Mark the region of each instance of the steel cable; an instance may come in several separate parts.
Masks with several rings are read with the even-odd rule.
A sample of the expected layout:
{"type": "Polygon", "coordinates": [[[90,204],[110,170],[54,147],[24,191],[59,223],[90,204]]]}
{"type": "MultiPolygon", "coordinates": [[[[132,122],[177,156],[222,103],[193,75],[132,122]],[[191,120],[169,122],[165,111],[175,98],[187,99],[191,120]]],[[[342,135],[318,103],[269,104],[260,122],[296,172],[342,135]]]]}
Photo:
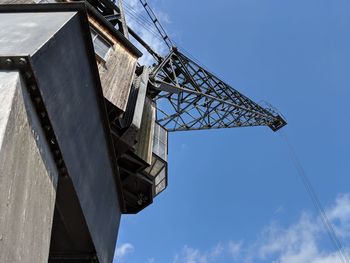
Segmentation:
{"type": "Polygon", "coordinates": [[[158,35],[160,34],[151,28],[154,26],[151,22],[150,22],[145,19],[146,18],[140,18],[142,17],[135,9],[130,6],[126,4],[125,7],[125,11],[129,17],[142,27],[154,37],[156,38],[163,43],[163,39],[158,35]]]}
{"type": "Polygon", "coordinates": [[[285,142],[287,146],[291,159],[304,186],[315,208],[319,212],[322,221],[331,241],[336,248],[339,259],[344,263],[350,263],[348,255],[344,251],[344,249],[342,244],[335,231],[333,226],[326,213],[316,193],[314,190],[312,185],[302,165],[297,156],[295,151],[290,142],[285,132],[282,129],[279,133],[281,137],[285,142]]]}

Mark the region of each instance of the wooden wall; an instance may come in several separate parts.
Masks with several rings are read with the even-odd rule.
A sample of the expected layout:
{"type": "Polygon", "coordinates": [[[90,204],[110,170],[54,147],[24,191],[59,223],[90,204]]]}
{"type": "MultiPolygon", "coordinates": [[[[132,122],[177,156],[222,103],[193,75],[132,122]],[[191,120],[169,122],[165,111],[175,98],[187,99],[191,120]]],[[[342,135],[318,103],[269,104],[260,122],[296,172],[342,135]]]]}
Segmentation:
{"type": "MultiPolygon", "coordinates": [[[[137,63],[137,57],[128,49],[112,34],[99,22],[93,17],[89,16],[90,25],[103,37],[110,42],[113,46],[108,55],[106,61],[98,57],[96,58],[97,60],[100,77],[103,90],[104,96],[119,109],[121,113],[125,112],[130,92],[130,88],[133,80],[133,76],[137,63]]],[[[37,2],[40,0],[0,0],[0,4],[28,4],[37,2]]]]}
{"type": "Polygon", "coordinates": [[[156,108],[154,103],[150,99],[146,98],[142,117],[141,128],[139,132],[138,131],[138,136],[137,140],[138,142],[135,146],[135,152],[137,156],[138,156],[149,165],[151,165],[152,161],[153,138],[154,134],[154,126],[156,114],[156,108]]]}
{"type": "Polygon", "coordinates": [[[125,112],[130,92],[130,88],[133,80],[133,77],[137,63],[137,57],[130,52],[125,46],[121,44],[119,40],[110,33],[99,23],[93,17],[89,16],[89,20],[94,29],[102,36],[111,43],[113,44],[113,49],[109,53],[107,60],[105,61],[97,57],[98,67],[104,95],[106,99],[107,99],[123,112],[125,112]]]}

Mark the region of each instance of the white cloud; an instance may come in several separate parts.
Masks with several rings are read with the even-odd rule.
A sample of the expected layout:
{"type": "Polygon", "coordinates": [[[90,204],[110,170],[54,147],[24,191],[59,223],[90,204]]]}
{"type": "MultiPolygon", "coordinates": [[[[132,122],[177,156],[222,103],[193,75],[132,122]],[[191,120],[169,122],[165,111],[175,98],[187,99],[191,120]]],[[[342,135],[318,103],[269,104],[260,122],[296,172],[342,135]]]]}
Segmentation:
{"type": "MultiPolygon", "coordinates": [[[[330,247],[329,238],[328,234],[319,216],[315,216],[310,213],[303,212],[297,221],[289,226],[283,227],[275,222],[264,228],[259,235],[256,240],[247,245],[247,241],[230,241],[225,243],[221,242],[210,249],[206,250],[184,246],[181,252],[174,257],[173,263],[202,263],[229,262],[239,262],[252,263],[261,262],[284,263],[344,263],[340,260],[338,252],[334,247],[330,247]]],[[[339,239],[344,246],[344,253],[345,257],[350,258],[350,194],[342,194],[337,197],[334,204],[325,209],[328,218],[333,225],[339,239]]]]}
{"type": "Polygon", "coordinates": [[[284,207],[283,206],[279,206],[274,212],[275,215],[280,214],[284,212],[284,207]]]}
{"type": "Polygon", "coordinates": [[[210,263],[215,262],[218,258],[222,256],[224,252],[224,246],[220,243],[219,243],[207,251],[201,251],[200,249],[194,248],[188,246],[184,246],[181,252],[181,253],[175,255],[173,262],[174,263],[210,263]]]}
{"type": "Polygon", "coordinates": [[[115,252],[114,258],[114,262],[118,262],[124,258],[127,254],[134,252],[134,250],[135,250],[133,245],[129,243],[125,243],[123,244],[117,247],[117,248],[115,252]]]}
{"type": "MultiPolygon", "coordinates": [[[[168,49],[164,42],[159,35],[156,28],[152,25],[149,25],[141,20],[145,18],[149,22],[148,16],[143,7],[138,0],[124,0],[124,7],[126,16],[127,24],[148,44],[159,54],[164,56],[168,53],[168,49]],[[139,18],[135,20],[135,16],[139,18]]],[[[157,17],[164,27],[170,23],[169,15],[160,10],[153,8],[156,6],[156,2],[151,3],[151,6],[155,13],[156,13],[157,17]]],[[[143,53],[143,57],[139,60],[140,64],[150,65],[155,62],[153,58],[140,44],[134,43],[143,53]]]]}
{"type": "Polygon", "coordinates": [[[333,223],[335,231],[340,237],[345,238],[350,237],[350,205],[350,194],[343,194],[338,196],[334,205],[332,206],[326,211],[329,218],[333,223]]]}
{"type": "MultiPolygon", "coordinates": [[[[266,260],[277,263],[292,263],[296,262],[301,263],[333,263],[342,262],[339,258],[337,251],[334,249],[326,249],[320,244],[329,239],[328,234],[324,226],[320,217],[313,216],[308,213],[303,213],[297,222],[286,228],[284,228],[274,223],[264,229],[258,239],[247,251],[245,257],[247,262],[255,262],[259,260],[266,260]]],[[[335,228],[339,239],[344,245],[345,237],[349,237],[350,223],[350,195],[339,195],[336,199],[334,205],[325,210],[329,220],[335,228]]],[[[348,252],[344,252],[346,257],[348,252]]]]}
{"type": "Polygon", "coordinates": [[[221,256],[224,251],[224,246],[220,243],[219,243],[214,247],[212,248],[210,254],[210,258],[214,259],[220,256],[221,256]]]}
{"type": "Polygon", "coordinates": [[[242,242],[238,242],[230,241],[228,244],[228,252],[234,260],[237,260],[239,257],[241,253],[242,245],[243,244],[242,242]]]}
{"type": "Polygon", "coordinates": [[[183,253],[184,257],[186,263],[206,263],[208,262],[207,255],[201,253],[198,249],[194,249],[187,246],[185,246],[184,249],[183,253]]]}
{"type": "Polygon", "coordinates": [[[318,226],[313,224],[307,215],[303,215],[298,223],[287,229],[280,228],[276,225],[272,225],[263,232],[261,239],[257,245],[258,251],[256,256],[260,259],[273,259],[277,262],[292,262],[291,260],[295,260],[293,262],[310,262],[314,259],[318,252],[315,239],[318,230],[318,226]]]}

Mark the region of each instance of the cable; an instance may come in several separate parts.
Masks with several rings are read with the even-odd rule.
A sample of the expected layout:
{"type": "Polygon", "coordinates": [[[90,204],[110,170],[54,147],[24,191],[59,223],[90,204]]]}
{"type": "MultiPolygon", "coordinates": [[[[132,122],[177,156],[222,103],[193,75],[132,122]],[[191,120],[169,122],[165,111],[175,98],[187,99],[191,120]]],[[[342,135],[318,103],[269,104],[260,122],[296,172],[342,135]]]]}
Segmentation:
{"type": "Polygon", "coordinates": [[[155,31],[153,31],[150,27],[143,23],[143,21],[139,20],[135,15],[131,13],[126,9],[125,10],[125,11],[130,17],[132,19],[146,30],[157,38],[161,40],[162,40],[155,31]]]}
{"type": "Polygon", "coordinates": [[[146,27],[154,32],[156,32],[152,29],[153,25],[152,24],[143,18],[142,17],[142,16],[137,13],[132,7],[128,7],[127,4],[125,7],[127,8],[124,8],[126,12],[136,20],[141,23],[142,23],[142,25],[146,27]]]}
{"type": "MultiPolygon", "coordinates": [[[[145,29],[150,33],[156,38],[161,41],[165,41],[164,40],[157,27],[152,21],[150,21],[151,17],[149,16],[151,16],[147,11],[148,17],[149,18],[147,18],[138,12],[137,10],[124,0],[124,4],[126,13],[137,23],[145,29]],[[156,31],[152,28],[155,27],[156,31]]],[[[200,65],[202,65],[202,63],[189,52],[175,41],[173,41],[176,46],[180,47],[184,54],[194,61],[195,62],[200,65]]],[[[202,66],[202,68],[209,72],[214,72],[207,68],[202,66]]],[[[144,3],[142,2],[147,3],[148,8],[150,8],[148,4],[148,3],[144,1],[140,1],[141,5],[144,3]]],[[[152,14],[155,16],[154,12],[151,10],[152,14]]],[[[160,25],[164,31],[165,33],[165,31],[161,25],[160,25]]],[[[158,20],[156,21],[160,24],[158,20]]]]}
{"type": "Polygon", "coordinates": [[[153,29],[154,24],[149,21],[148,21],[141,15],[132,7],[129,5],[125,3],[125,11],[132,20],[133,20],[142,27],[153,36],[163,43],[163,39],[158,35],[160,34],[153,29]]]}
{"type": "MultiPolygon", "coordinates": [[[[128,13],[132,19],[141,26],[154,36],[156,38],[164,43],[169,46],[169,42],[168,44],[163,38],[163,34],[162,36],[161,32],[167,36],[166,32],[163,27],[160,23],[153,11],[150,7],[146,0],[140,0],[139,2],[144,8],[148,15],[147,17],[144,16],[128,3],[124,0],[124,4],[126,13],[128,13]],[[160,27],[159,29],[156,24],[151,19],[152,15],[155,18],[160,27]],[[156,31],[153,29],[154,27],[156,31]]],[[[200,61],[183,47],[176,42],[167,38],[171,41],[177,46],[180,47],[182,52],[192,60],[199,65],[204,65],[200,61]]],[[[216,76],[220,76],[214,72],[216,71],[211,70],[207,67],[203,66],[200,66],[204,69],[209,72],[213,72],[216,76]]]]}
{"type": "Polygon", "coordinates": [[[148,3],[147,0],[139,0],[142,5],[144,8],[150,19],[153,23],[155,27],[159,33],[163,40],[166,44],[170,50],[174,47],[174,45],[169,37],[167,33],[162,25],[154,12],[148,3]]]}
{"type": "Polygon", "coordinates": [[[150,18],[143,15],[137,10],[132,6],[129,4],[124,0],[124,6],[134,13],[135,14],[142,20],[149,25],[153,27],[155,25],[148,19],[150,18]]]}
{"type": "Polygon", "coordinates": [[[341,242],[337,236],[335,232],[332,224],[328,218],[326,213],[318,197],[315,192],[309,179],[306,174],[304,169],[297,156],[291,144],[288,139],[286,134],[282,131],[278,134],[280,134],[281,138],[285,140],[291,158],[301,180],[306,190],[310,197],[315,208],[321,216],[322,221],[333,244],[337,250],[337,253],[342,263],[349,263],[349,256],[345,253],[341,242]]]}
{"type": "Polygon", "coordinates": [[[125,4],[125,8],[124,8],[128,13],[134,17],[139,21],[141,22],[146,26],[147,26],[151,28],[154,26],[141,15],[131,7],[130,7],[126,5],[125,4]]]}

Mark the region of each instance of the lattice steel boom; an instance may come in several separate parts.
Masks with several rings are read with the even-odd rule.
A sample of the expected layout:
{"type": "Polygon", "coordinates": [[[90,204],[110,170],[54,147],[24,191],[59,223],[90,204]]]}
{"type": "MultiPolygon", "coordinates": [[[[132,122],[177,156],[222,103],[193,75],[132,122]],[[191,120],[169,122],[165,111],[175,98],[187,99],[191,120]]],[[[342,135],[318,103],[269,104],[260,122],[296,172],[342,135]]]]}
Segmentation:
{"type": "Polygon", "coordinates": [[[151,74],[152,88],[149,93],[157,103],[157,121],[169,131],[175,131],[198,130],[220,128],[228,128],[252,126],[267,126],[276,131],[286,125],[286,121],[276,112],[272,109],[268,108],[264,108],[237,91],[189,58],[180,52],[174,47],[169,55],[154,68],[151,74]]]}

